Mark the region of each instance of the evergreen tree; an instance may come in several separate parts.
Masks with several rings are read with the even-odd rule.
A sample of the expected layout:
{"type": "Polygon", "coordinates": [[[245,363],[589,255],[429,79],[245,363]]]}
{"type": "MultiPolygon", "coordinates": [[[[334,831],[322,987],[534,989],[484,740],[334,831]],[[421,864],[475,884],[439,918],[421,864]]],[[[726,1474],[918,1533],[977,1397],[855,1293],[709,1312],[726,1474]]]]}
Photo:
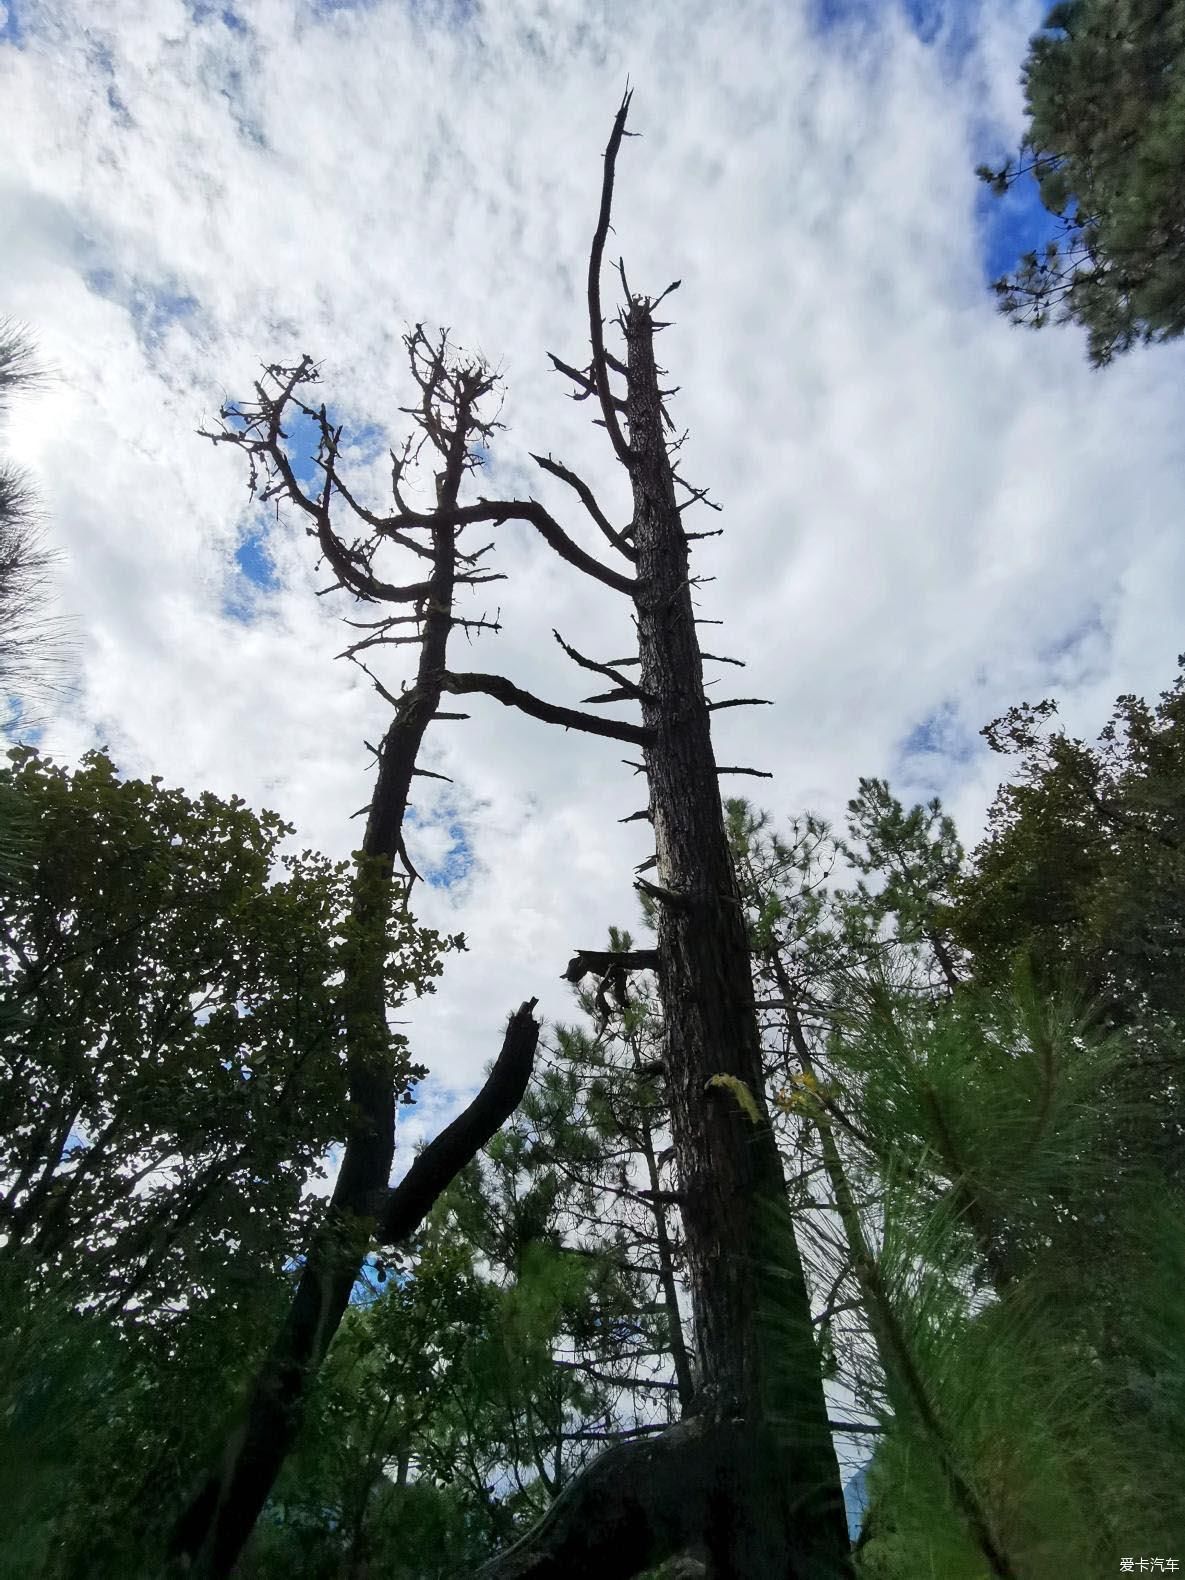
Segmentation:
{"type": "Polygon", "coordinates": [[[1086,327],[1091,362],[1099,367],[1135,344],[1173,340],[1185,330],[1185,87],[1185,5],[1179,0],[1060,0],[1032,40],[1022,75],[1029,119],[1018,158],[998,167],[980,166],[978,172],[998,195],[1032,175],[1045,208],[1057,221],[1057,233],[1043,245],[1022,255],[1016,272],[994,282],[1002,310],[1016,321],[1040,328],[1054,316],[1086,327]]]}
{"type": "Polygon", "coordinates": [[[882,785],[871,799],[864,783],[855,822],[871,837],[849,851],[854,869],[881,884],[827,894],[833,847],[820,820],[808,818],[784,841],[741,801],[729,804],[730,822],[754,945],[755,979],[774,1040],[799,1062],[780,1104],[818,1136],[804,1156],[818,1223],[807,1258],[820,1330],[829,1334],[836,1385],[879,1424],[870,1511],[859,1548],[861,1574],[1042,1577],[1067,1554],[1085,1572],[1105,1572],[1142,1542],[1170,1541],[1165,1518],[1183,1467],[1165,1413],[1185,1382],[1185,1332],[1168,1294],[1185,1241],[1181,1204],[1150,1195],[1148,1170],[1115,1154],[1113,1077],[1123,1058],[1122,1038],[1073,998],[1035,984],[1020,955],[1010,980],[978,983],[965,958],[953,988],[934,975],[933,927],[948,924],[947,901],[968,875],[942,856],[958,847],[937,803],[906,815],[882,785]],[[896,895],[903,827],[915,830],[915,869],[931,878],[896,895]],[[891,912],[896,936],[877,938],[891,912]],[[938,830],[926,857],[926,821],[938,830]]]}
{"type": "MultiPolygon", "coordinates": [[[[0,729],[9,735],[38,726],[38,709],[65,694],[70,650],[63,621],[45,612],[52,593],[52,572],[57,555],[46,547],[32,487],[20,468],[6,461],[0,463],[0,729]]],[[[0,320],[0,417],[4,414],[13,393],[37,388],[44,380],[27,334],[10,320],[0,320]]]]}

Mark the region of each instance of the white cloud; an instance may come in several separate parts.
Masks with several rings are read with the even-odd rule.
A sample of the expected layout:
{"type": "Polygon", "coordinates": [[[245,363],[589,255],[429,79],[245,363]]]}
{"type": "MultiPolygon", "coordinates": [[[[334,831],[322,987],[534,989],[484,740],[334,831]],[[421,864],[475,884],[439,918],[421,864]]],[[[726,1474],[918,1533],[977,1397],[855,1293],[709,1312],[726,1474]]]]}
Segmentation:
{"type": "MultiPolygon", "coordinates": [[[[1097,376],[1074,332],[1025,336],[998,319],[983,281],[973,165],[1014,141],[1020,126],[1019,60],[1040,12],[1030,3],[978,8],[967,49],[921,44],[891,7],[822,34],[801,7],[746,0],[623,7],[498,0],[448,24],[422,3],[320,8],[290,0],[238,4],[242,28],[173,0],[47,0],[23,11],[21,47],[0,42],[0,104],[6,121],[0,302],[33,328],[58,381],[13,410],[7,442],[33,472],[68,564],[61,595],[85,647],[80,697],[47,731],[59,756],[107,740],[124,771],[242,796],[297,823],[296,845],[348,853],[384,708],[359,674],[331,661],[346,637],[299,522],[271,529],[267,544],[280,584],[247,625],[224,613],[240,534],[252,520],[239,456],[196,437],[225,396],[247,396],[260,360],[323,357],[326,396],[348,419],[400,434],[408,393],[399,336],[406,321],[442,322],[506,371],[507,406],[485,489],[532,489],[598,554],[605,545],[527,455],[548,449],[588,477],[618,514],[628,498],[586,405],[571,404],[545,353],[581,359],[583,281],[606,137],[628,71],[638,91],[619,172],[614,239],[636,289],[684,280],[659,349],[681,391],[687,474],[726,506],[697,555],[713,649],[747,659],[743,688],[777,707],[719,716],[719,757],[773,770],[775,782],[727,781],[786,814],[808,805],[837,818],[861,774],[886,774],[903,798],[940,791],[971,845],[1003,764],[986,753],[901,761],[903,739],[934,713],[953,742],[1019,700],[1057,693],[1070,726],[1093,735],[1119,691],[1155,695],[1171,681],[1183,614],[1181,350],[1143,352],[1097,376]]],[[[530,994],[556,1019],[572,1014],[560,973],[573,950],[636,918],[630,868],[649,854],[645,825],[616,823],[641,803],[622,747],[555,731],[476,697],[469,723],[440,726],[431,764],[456,782],[417,789],[418,811],[459,810],[475,866],[457,892],[419,891],[424,920],[470,937],[434,996],[410,1011],[414,1049],[446,1091],[463,1092],[497,1050],[506,1013],[530,994]]],[[[456,659],[570,703],[588,691],[549,633],[603,658],[628,650],[627,610],[516,526],[500,532],[502,634],[456,659]]],[[[447,855],[447,831],[422,834],[425,859],[447,855]]]]}

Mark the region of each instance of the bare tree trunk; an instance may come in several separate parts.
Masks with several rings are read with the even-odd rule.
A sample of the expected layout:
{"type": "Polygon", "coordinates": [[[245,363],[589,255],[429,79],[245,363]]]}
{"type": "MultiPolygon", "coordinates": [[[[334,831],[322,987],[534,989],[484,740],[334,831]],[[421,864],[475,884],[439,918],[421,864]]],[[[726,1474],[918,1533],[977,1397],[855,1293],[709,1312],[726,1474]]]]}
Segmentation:
{"type": "Polygon", "coordinates": [[[707,1547],[725,1574],[774,1576],[843,1575],[849,1566],[841,1491],[815,1350],[808,1294],[787,1215],[785,1181],[765,1102],[759,1031],[753,1006],[751,967],[741,902],[726,835],[691,590],[688,549],[663,430],[664,415],[653,348],[654,321],[649,301],[634,296],[623,316],[628,360],[627,412],[640,592],[636,599],[643,720],[652,736],[644,748],[658,861],[657,920],[660,994],[664,1005],[664,1060],[668,1076],[702,1391],[719,1417],[741,1416],[752,1433],[752,1477],[719,1523],[731,1527],[720,1553],[709,1529],[707,1547]],[[734,1083],[748,1091],[756,1121],[734,1083]],[[766,1265],[772,1256],[782,1261],[772,1278],[766,1265]]]}
{"type": "MultiPolygon", "coordinates": [[[[351,920],[360,945],[347,968],[343,993],[350,1102],[346,1145],[324,1224],[310,1247],[285,1322],[255,1375],[244,1416],[225,1444],[221,1458],[172,1529],[170,1555],[181,1572],[217,1580],[231,1573],[299,1431],[306,1394],[344,1315],[364,1257],[373,1243],[390,1245],[410,1236],[443,1189],[519,1103],[529,1078],[538,1034],[532,1000],[511,1017],[501,1055],[479,1098],[421,1155],[398,1188],[390,1189],[397,1102],[410,1071],[393,1056],[386,1017],[385,942],[396,856],[408,863],[401,833],[420,746],[439,708],[449,632],[460,621],[452,615],[456,584],[482,580],[457,565],[475,561],[458,553],[458,528],[447,519],[471,462],[469,441],[490,431],[475,415],[475,405],[492,383],[479,366],[450,370],[444,337],[433,349],[418,328],[407,340],[413,370],[424,396],[417,420],[445,463],[437,476],[438,512],[413,524],[429,528],[432,547],[415,547],[433,566],[428,580],[403,588],[375,582],[367,556],[346,548],[331,526],[329,513],[335,490],[355,505],[335,469],[340,430],[331,428],[324,409],[300,408],[320,424],[325,484],[320,498],[310,498],[300,487],[280,443],[283,410],[312,369],[306,359],[296,370],[270,370],[280,390],[248,413],[230,412],[244,425],[215,436],[242,446],[272,474],[281,493],[312,517],[323,552],[344,586],[364,599],[416,604],[414,638],[390,637],[389,630],[409,617],[390,616],[360,648],[382,639],[420,644],[415,683],[392,701],[395,714],[378,753],[377,781],[369,808],[351,920]]],[[[376,520],[354,506],[362,520],[376,520]]]]}
{"type": "MultiPolygon", "coordinates": [[[[631,478],[634,520],[621,532],[612,527],[587,485],[549,457],[536,462],[571,487],[613,548],[637,566],[631,579],[591,561],[534,502],[482,502],[487,520],[530,519],[569,562],[633,599],[638,656],[603,663],[584,657],[557,639],[576,663],[609,679],[614,687],[587,702],[637,701],[642,709],[642,729],[545,703],[493,676],[449,675],[446,690],[486,693],[539,718],[640,744],[655,834],[658,883],[638,882],[657,909],[657,972],[665,1016],[665,1058],[696,1331],[699,1417],[637,1447],[614,1449],[570,1483],[537,1532],[481,1571],[492,1580],[543,1575],[626,1577],[679,1551],[705,1554],[716,1576],[745,1580],[834,1580],[851,1575],[841,1484],[828,1421],[806,1285],[793,1235],[781,1162],[767,1111],[745,923],[725,830],[691,591],[687,535],[675,493],[676,482],[702,500],[673,470],[653,345],[657,301],[629,293],[619,321],[628,351],[624,364],[605,350],[598,288],[617,158],[630,105],[627,92],[606,151],[601,207],[590,255],[588,293],[592,362],[586,372],[552,360],[577,385],[577,398],[595,397],[616,456],[631,478]],[[611,374],[627,379],[624,398],[612,392],[611,374]],[[639,665],[638,681],[622,671],[639,665]]],[[[584,950],[567,972],[578,976],[592,956],[584,950]]],[[[613,963],[624,970],[639,963],[623,953],[613,963]]]]}

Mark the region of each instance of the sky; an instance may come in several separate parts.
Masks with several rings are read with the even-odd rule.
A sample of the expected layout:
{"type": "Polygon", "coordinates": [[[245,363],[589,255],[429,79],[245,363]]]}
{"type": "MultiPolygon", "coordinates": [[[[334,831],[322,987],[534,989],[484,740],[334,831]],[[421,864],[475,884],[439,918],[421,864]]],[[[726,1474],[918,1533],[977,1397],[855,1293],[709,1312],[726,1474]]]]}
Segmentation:
{"type": "MultiPolygon", "coordinates": [[[[1024,123],[1019,66],[1043,8],[1020,0],[953,5],[593,0],[234,0],[10,0],[0,7],[0,312],[27,324],[53,379],[13,404],[0,445],[29,470],[61,559],[57,593],[78,645],[77,688],[47,721],[42,744],[60,761],[105,744],[122,772],[273,808],[297,826],[290,847],[348,855],[387,707],[361,672],[335,659],[354,608],[331,595],[301,523],[250,504],[241,455],[198,436],[226,399],[248,398],[260,363],[319,359],[325,398],[355,441],[357,489],[385,509],[381,457],[406,431],[405,325],[443,325],[502,372],[505,403],[481,493],[539,497],[591,553],[612,552],[529,454],[549,451],[588,479],[615,520],[624,521],[629,491],[585,405],[571,402],[546,353],[580,363],[588,345],[582,295],[606,139],[628,75],[636,95],[618,169],[614,238],[634,288],[654,293],[682,278],[658,351],[675,384],[686,474],[724,507],[688,524],[725,533],[695,546],[711,648],[746,660],[715,692],[765,696],[773,707],[722,711],[714,725],[719,760],[767,769],[773,780],[725,780],[786,820],[808,808],[838,823],[861,775],[886,777],[904,804],[940,794],[970,848],[1008,762],[989,753],[978,730],[1015,703],[1056,695],[1068,729],[1092,740],[1120,692],[1155,697],[1172,682],[1185,614],[1185,351],[1145,349],[1096,374],[1074,328],[1029,334],[999,318],[988,286],[1039,222],[1030,199],[994,206],[973,169],[1014,149],[1024,123]]],[[[431,997],[402,1011],[415,1055],[433,1072],[403,1126],[400,1165],[464,1100],[498,1050],[507,1013],[534,995],[546,1020],[575,1018],[563,966],[617,922],[638,931],[632,869],[651,854],[636,780],[615,743],[559,731],[479,697],[430,734],[426,765],[455,781],[418,783],[408,849],[433,882],[415,890],[421,920],[469,938],[431,997]]],[[[629,652],[629,613],[617,595],[566,566],[522,523],[496,529],[498,582],[472,610],[500,613],[502,632],[454,653],[455,667],[498,671],[535,694],[572,705],[590,691],[550,633],[603,660],[629,652]]],[[[395,661],[376,671],[392,690],[407,669],[395,661]]],[[[395,549],[378,574],[409,580],[395,549]]]]}

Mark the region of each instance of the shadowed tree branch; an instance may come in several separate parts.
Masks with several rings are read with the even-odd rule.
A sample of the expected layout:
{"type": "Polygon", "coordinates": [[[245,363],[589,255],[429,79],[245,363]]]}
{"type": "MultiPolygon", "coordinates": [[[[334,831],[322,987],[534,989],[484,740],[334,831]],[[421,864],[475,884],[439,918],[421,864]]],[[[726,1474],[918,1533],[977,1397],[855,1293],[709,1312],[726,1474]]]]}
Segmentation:
{"type": "Polygon", "coordinates": [[[418,1154],[400,1185],[390,1189],[375,1237],[383,1243],[393,1246],[411,1237],[440,1195],[517,1108],[530,1079],[540,1028],[532,1013],[538,1001],[533,998],[523,1003],[509,1020],[502,1049],[483,1087],[464,1111],[418,1154]]]}
{"type": "Polygon", "coordinates": [[[453,694],[483,693],[543,721],[638,745],[644,745],[651,739],[651,732],[639,725],[604,719],[570,708],[549,703],[537,698],[500,676],[491,674],[448,672],[442,678],[442,689],[453,694]]]}
{"type": "Polygon", "coordinates": [[[636,551],[623,535],[614,529],[601,509],[588,485],[573,472],[548,457],[532,454],[532,458],[541,468],[565,483],[575,491],[590,515],[610,544],[631,561],[637,559],[636,551]]]}

